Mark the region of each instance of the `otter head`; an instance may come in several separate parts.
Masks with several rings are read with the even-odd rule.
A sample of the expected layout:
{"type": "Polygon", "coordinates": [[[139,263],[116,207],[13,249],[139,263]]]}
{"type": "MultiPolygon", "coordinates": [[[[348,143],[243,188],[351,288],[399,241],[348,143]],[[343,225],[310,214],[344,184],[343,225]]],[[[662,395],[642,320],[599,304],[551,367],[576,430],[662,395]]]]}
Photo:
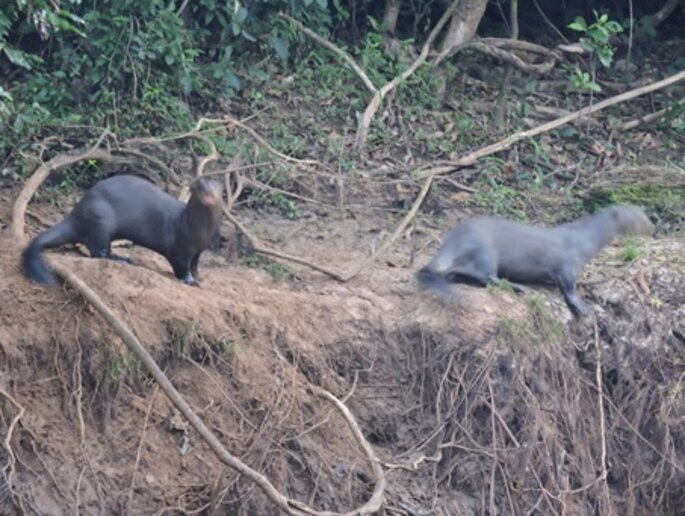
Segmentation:
{"type": "Polygon", "coordinates": [[[220,207],[222,202],[222,187],[218,182],[205,178],[199,178],[192,183],[190,188],[191,196],[191,200],[194,198],[198,200],[202,205],[209,207],[220,207]]]}
{"type": "Polygon", "coordinates": [[[624,206],[614,206],[609,209],[618,234],[648,235],[652,233],[653,229],[652,223],[642,209],[636,206],[622,205],[624,206]]]}

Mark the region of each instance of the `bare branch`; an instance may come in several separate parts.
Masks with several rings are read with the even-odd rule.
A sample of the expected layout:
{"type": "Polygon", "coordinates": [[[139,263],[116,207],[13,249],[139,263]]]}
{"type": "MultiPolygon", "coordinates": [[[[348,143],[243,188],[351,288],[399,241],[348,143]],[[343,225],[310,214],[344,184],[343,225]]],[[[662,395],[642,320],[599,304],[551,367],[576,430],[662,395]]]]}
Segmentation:
{"type": "Polygon", "coordinates": [[[482,158],[508,148],[519,141],[539,135],[576,120],[584,116],[588,116],[608,107],[669,86],[685,79],[685,71],[682,71],[667,78],[651,84],[604,100],[593,105],[534,128],[516,133],[500,141],[472,152],[446,166],[444,164],[437,168],[424,171],[421,176],[426,177],[447,173],[459,168],[471,165],[482,158]]]}
{"type": "Polygon", "coordinates": [[[42,164],[26,182],[15,200],[12,212],[12,220],[10,226],[10,231],[18,241],[22,241],[24,237],[25,215],[26,209],[31,198],[37,189],[48,176],[51,172],[79,162],[91,159],[97,159],[106,161],[112,158],[110,152],[100,148],[105,137],[112,134],[105,129],[94,145],[87,150],[72,154],[61,154],[42,164]]]}
{"type": "Polygon", "coordinates": [[[368,76],[364,71],[348,54],[326,39],[306,27],[299,21],[284,13],[279,13],[279,16],[293,23],[298,29],[323,46],[327,48],[343,59],[356,73],[364,83],[367,89],[372,93],[376,93],[377,89],[368,76]]]}

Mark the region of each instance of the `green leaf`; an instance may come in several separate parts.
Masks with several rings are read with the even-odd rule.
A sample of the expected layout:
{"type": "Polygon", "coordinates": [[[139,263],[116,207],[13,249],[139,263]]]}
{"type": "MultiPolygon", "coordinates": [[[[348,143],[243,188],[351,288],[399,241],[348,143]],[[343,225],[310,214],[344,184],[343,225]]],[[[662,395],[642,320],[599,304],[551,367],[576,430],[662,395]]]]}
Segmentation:
{"type": "Polygon", "coordinates": [[[317,0],[317,2],[322,9],[327,9],[328,4],[327,1],[328,0],[317,0]]]}
{"type": "Polygon", "coordinates": [[[242,32],[242,36],[247,40],[251,42],[256,42],[257,40],[257,38],[251,33],[244,30],[242,32]]]}
{"type": "Polygon", "coordinates": [[[615,21],[609,21],[606,25],[607,30],[608,30],[613,33],[619,33],[624,31],[623,27],[617,22],[615,21]]]}
{"type": "Polygon", "coordinates": [[[9,28],[11,27],[11,23],[10,19],[6,17],[2,10],[0,10],[0,38],[4,37],[7,33],[9,28]]]}
{"type": "Polygon", "coordinates": [[[173,65],[175,61],[175,58],[173,54],[166,54],[164,57],[164,59],[165,63],[169,66],[173,65]]]}
{"type": "Polygon", "coordinates": [[[9,61],[16,65],[30,70],[32,68],[27,58],[27,54],[22,51],[13,48],[5,45],[2,48],[9,61]]]}
{"type": "Polygon", "coordinates": [[[595,45],[589,39],[585,38],[580,38],[579,42],[582,48],[588,51],[594,51],[595,47],[595,45]]]}
{"type": "Polygon", "coordinates": [[[610,48],[605,48],[598,50],[597,55],[601,63],[605,68],[609,68],[612,62],[614,51],[610,48]]]}
{"type": "Polygon", "coordinates": [[[12,99],[12,97],[10,93],[5,90],[1,85],[0,88],[0,98],[4,98],[11,101],[12,99]]]}
{"type": "Polygon", "coordinates": [[[578,31],[582,32],[587,30],[587,26],[585,20],[581,17],[576,17],[576,19],[570,24],[567,26],[572,30],[578,31]]]}
{"type": "Polygon", "coordinates": [[[274,50],[279,58],[284,61],[287,61],[288,55],[288,43],[284,38],[272,36],[270,40],[271,45],[274,50]]]}
{"type": "Polygon", "coordinates": [[[236,14],[234,20],[235,23],[242,24],[248,16],[248,12],[246,8],[244,7],[240,7],[240,8],[236,14]]]}
{"type": "Polygon", "coordinates": [[[228,84],[231,89],[236,90],[236,91],[241,89],[241,82],[237,76],[232,72],[228,71],[226,75],[226,79],[228,84]]]}
{"type": "Polygon", "coordinates": [[[192,91],[192,79],[190,75],[186,73],[184,73],[181,78],[180,81],[181,87],[184,94],[187,95],[192,91]]]}

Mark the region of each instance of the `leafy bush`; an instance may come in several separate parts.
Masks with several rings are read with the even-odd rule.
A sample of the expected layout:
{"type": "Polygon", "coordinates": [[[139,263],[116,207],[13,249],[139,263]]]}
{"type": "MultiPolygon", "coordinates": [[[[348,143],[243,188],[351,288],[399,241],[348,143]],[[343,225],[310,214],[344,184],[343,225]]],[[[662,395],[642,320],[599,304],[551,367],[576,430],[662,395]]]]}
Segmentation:
{"type": "Polygon", "coordinates": [[[11,0],[0,8],[0,150],[0,159],[21,141],[40,136],[47,125],[80,124],[112,127],[121,134],[158,133],[187,128],[193,119],[192,110],[215,104],[217,97],[231,97],[244,86],[239,76],[249,75],[254,63],[272,54],[284,65],[288,63],[290,45],[299,37],[277,13],[286,10],[317,30],[326,33],[333,20],[331,12],[343,17],[345,13],[339,3],[329,8],[327,0],[255,0],[246,7],[237,2],[202,0],[191,2],[170,2],[166,0],[125,0],[104,2],[69,0],[60,2],[11,0]]]}

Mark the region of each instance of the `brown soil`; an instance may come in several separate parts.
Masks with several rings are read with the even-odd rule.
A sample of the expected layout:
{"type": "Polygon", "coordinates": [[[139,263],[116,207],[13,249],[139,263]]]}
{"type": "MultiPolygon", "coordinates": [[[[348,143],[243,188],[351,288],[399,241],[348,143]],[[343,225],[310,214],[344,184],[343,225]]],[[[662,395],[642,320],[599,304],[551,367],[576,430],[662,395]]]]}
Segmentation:
{"type": "MultiPolygon", "coordinates": [[[[247,267],[221,253],[206,253],[200,265],[202,288],[187,287],[174,279],[164,258],[137,247],[120,251],[137,259],[136,266],[86,258],[73,251],[45,252],[47,259],[69,265],[129,325],[180,391],[231,452],[267,476],[281,491],[320,510],[346,511],[366,501],[373,488],[371,472],[345,423],[335,409],[306,389],[309,383],[324,387],[345,401],[384,464],[388,481],[384,514],[609,514],[609,505],[620,514],[677,514],[685,501],[685,243],[677,237],[646,240],[637,261],[624,264],[618,247],[609,248],[586,270],[581,291],[597,316],[574,322],[557,291],[543,289],[520,297],[503,290],[460,287],[461,305],[449,306],[429,294],[417,293],[412,272],[437,246],[417,235],[399,242],[390,253],[352,281],[343,285],[305,268],[287,264],[297,279],[276,282],[266,271],[247,267]],[[596,343],[602,349],[600,378],[605,397],[601,416],[597,396],[596,343]],[[601,455],[606,452],[607,482],[601,478],[601,455]]],[[[7,464],[0,479],[0,514],[278,514],[257,487],[224,466],[174,408],[99,315],[69,288],[45,289],[22,278],[17,265],[20,248],[4,231],[0,239],[0,435],[12,430],[0,452],[0,464],[7,464]]],[[[289,235],[282,248],[345,269],[386,236],[377,231],[389,225],[384,217],[290,221],[255,215],[250,226],[261,235],[289,235]]],[[[5,192],[0,213],[0,226],[8,223],[12,196],[5,192]]],[[[58,220],[57,212],[31,207],[44,220],[58,220]]]]}

